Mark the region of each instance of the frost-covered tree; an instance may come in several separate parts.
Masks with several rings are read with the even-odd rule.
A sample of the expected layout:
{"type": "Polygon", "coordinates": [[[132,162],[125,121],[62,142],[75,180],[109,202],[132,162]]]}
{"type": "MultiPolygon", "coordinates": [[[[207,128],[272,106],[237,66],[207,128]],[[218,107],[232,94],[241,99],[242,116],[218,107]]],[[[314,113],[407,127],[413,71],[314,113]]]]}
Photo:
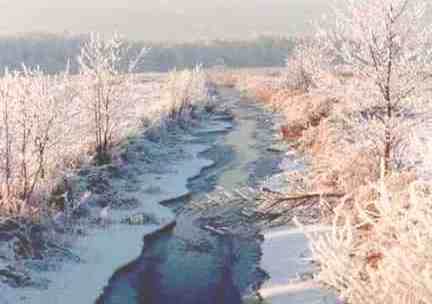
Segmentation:
{"type": "Polygon", "coordinates": [[[148,125],[142,123],[150,121],[158,130],[164,127],[166,123],[193,118],[193,114],[207,107],[209,99],[205,72],[199,67],[191,71],[173,72],[170,76],[154,75],[139,75],[131,73],[144,55],[145,49],[136,56],[130,56],[129,47],[118,35],[108,40],[95,33],[83,47],[80,57],[80,75],[71,75],[68,71],[55,75],[47,75],[40,69],[32,69],[24,66],[22,70],[10,72],[6,70],[0,80],[0,218],[4,215],[40,215],[54,190],[64,190],[62,184],[70,169],[74,169],[93,158],[95,152],[98,161],[104,161],[111,151],[113,145],[125,139],[131,133],[148,125]]]}
{"type": "Polygon", "coordinates": [[[81,94],[89,113],[89,118],[92,122],[96,152],[99,160],[103,160],[107,155],[107,153],[115,138],[117,132],[122,126],[128,109],[128,105],[132,100],[129,95],[132,90],[130,84],[130,76],[124,72],[132,72],[147,50],[142,49],[138,56],[133,59],[129,58],[128,45],[124,39],[118,35],[113,35],[111,38],[107,39],[98,34],[91,34],[89,39],[83,46],[78,60],[80,67],[80,72],[84,86],[81,94]]]}
{"type": "Polygon", "coordinates": [[[39,70],[24,68],[22,72],[6,72],[0,81],[0,209],[15,213],[27,213],[38,207],[37,203],[49,190],[56,178],[62,174],[63,162],[69,158],[81,134],[77,128],[72,130],[77,133],[72,135],[70,127],[75,120],[75,107],[72,96],[67,97],[64,93],[63,76],[46,76],[39,70]],[[74,139],[66,140],[74,135],[74,139]]]}
{"type": "Polygon", "coordinates": [[[419,0],[345,0],[339,2],[325,31],[320,31],[321,37],[326,42],[327,50],[333,54],[335,62],[341,62],[349,67],[354,76],[344,88],[344,94],[352,99],[353,110],[344,113],[346,123],[342,128],[351,140],[355,139],[363,144],[373,144],[384,161],[386,172],[390,170],[391,166],[400,165],[400,155],[405,148],[414,126],[427,122],[425,116],[429,114],[428,106],[429,102],[425,95],[428,80],[430,80],[431,44],[431,28],[427,18],[427,1],[419,0]]]}
{"type": "Polygon", "coordinates": [[[327,87],[331,84],[328,80],[331,62],[331,58],[323,48],[322,41],[318,39],[308,37],[308,38],[299,39],[293,51],[286,59],[286,68],[284,77],[282,77],[282,83],[278,83],[276,87],[280,88],[297,89],[307,93],[314,89],[327,87]]]}

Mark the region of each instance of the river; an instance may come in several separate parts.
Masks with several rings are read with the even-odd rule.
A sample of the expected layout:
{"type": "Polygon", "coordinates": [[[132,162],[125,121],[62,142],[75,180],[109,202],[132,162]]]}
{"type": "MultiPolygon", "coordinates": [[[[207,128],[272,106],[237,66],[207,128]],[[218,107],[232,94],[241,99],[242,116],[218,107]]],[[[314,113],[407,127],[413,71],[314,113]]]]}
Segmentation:
{"type": "Polygon", "coordinates": [[[185,205],[192,201],[198,201],[206,194],[210,193],[217,187],[222,187],[228,191],[244,185],[253,185],[275,171],[281,155],[266,151],[272,143],[271,116],[252,102],[241,102],[239,93],[230,89],[221,89],[220,94],[221,101],[231,110],[235,117],[232,130],[225,132],[196,132],[197,143],[213,143],[212,148],[201,155],[214,161],[214,165],[203,170],[199,176],[188,182],[191,195],[165,204],[177,212],[177,226],[173,230],[159,233],[145,240],[140,257],[115,272],[97,303],[102,304],[219,304],[240,304],[245,293],[251,290],[251,286],[257,286],[267,278],[264,272],[259,268],[262,242],[259,238],[246,238],[230,236],[217,236],[198,227],[191,216],[178,212],[185,205]]]}

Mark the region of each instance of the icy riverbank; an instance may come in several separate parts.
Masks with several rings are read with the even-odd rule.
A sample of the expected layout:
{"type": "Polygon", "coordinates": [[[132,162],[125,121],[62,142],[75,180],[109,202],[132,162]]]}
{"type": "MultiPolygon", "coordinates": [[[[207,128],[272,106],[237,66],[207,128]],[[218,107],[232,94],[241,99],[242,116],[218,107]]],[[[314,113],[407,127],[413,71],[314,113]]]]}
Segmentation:
{"type": "MultiPolygon", "coordinates": [[[[102,227],[86,227],[84,235],[73,242],[72,250],[80,259],[79,263],[70,261],[57,263],[53,270],[36,271],[32,274],[39,282],[47,282],[45,289],[33,288],[23,288],[15,289],[1,284],[0,303],[9,304],[27,303],[32,304],[44,304],[93,303],[102,292],[112,274],[115,270],[138,257],[142,251],[143,237],[175,224],[175,216],[170,209],[164,207],[159,203],[187,195],[189,191],[187,186],[188,180],[200,174],[202,169],[212,165],[212,161],[200,158],[200,154],[210,148],[210,145],[200,144],[194,144],[195,137],[188,133],[179,132],[176,142],[170,151],[175,151],[178,157],[165,154],[154,147],[150,154],[158,157],[157,161],[153,160],[149,163],[144,154],[152,145],[146,138],[138,138],[135,143],[130,146],[128,154],[133,154],[132,160],[122,170],[127,173],[122,177],[111,182],[116,193],[121,193],[132,201],[138,201],[138,207],[131,209],[118,209],[111,211],[110,216],[112,223],[102,227]],[[152,224],[134,225],[123,224],[122,219],[132,215],[144,214],[151,219],[152,224]]],[[[230,124],[225,121],[212,120],[202,126],[205,132],[219,132],[231,128],[230,124]]]]}
{"type": "MultiPolygon", "coordinates": [[[[262,287],[260,291],[261,296],[265,299],[266,303],[277,304],[297,303],[308,304],[324,303],[328,304],[337,302],[333,295],[321,288],[312,278],[312,274],[315,269],[311,263],[308,239],[306,237],[303,230],[292,228],[280,228],[268,231],[264,234],[265,240],[263,246],[263,254],[261,266],[268,274],[270,278],[262,287]]],[[[310,226],[305,229],[311,232],[318,232],[327,229],[326,227],[314,226],[310,226]]]]}
{"type": "MultiPolygon", "coordinates": [[[[261,262],[261,268],[269,275],[270,279],[266,281],[259,291],[266,304],[287,304],[291,303],[314,304],[320,303],[325,304],[338,303],[336,298],[328,291],[322,288],[313,280],[313,273],[317,270],[312,263],[309,241],[305,234],[313,234],[328,231],[328,227],[317,225],[308,225],[301,229],[294,227],[291,225],[272,229],[264,232],[264,242],[262,248],[263,255],[261,262]]],[[[266,183],[266,187],[277,192],[284,192],[288,188],[287,181],[284,177],[284,172],[300,169],[304,166],[294,151],[289,151],[281,163],[282,173],[276,175],[270,178],[266,183]]],[[[305,222],[316,222],[316,219],[310,218],[300,211],[299,213],[305,222]]]]}

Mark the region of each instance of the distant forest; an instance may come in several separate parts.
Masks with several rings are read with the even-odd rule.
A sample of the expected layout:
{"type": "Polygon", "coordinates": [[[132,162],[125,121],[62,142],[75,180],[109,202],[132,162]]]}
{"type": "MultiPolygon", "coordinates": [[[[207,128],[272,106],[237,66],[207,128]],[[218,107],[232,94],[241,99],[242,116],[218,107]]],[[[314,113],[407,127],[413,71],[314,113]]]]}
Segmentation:
{"type": "MultiPolygon", "coordinates": [[[[283,66],[286,58],[295,45],[295,38],[263,37],[252,40],[236,41],[227,40],[205,41],[172,44],[137,42],[131,42],[131,52],[135,52],[144,47],[149,48],[148,53],[139,67],[137,72],[164,72],[176,68],[180,69],[189,68],[197,64],[201,64],[205,67],[219,66],[224,65],[228,67],[266,67],[283,66]]],[[[77,58],[81,45],[89,36],[83,35],[31,34],[25,35],[7,36],[0,37],[0,68],[2,72],[7,68],[11,70],[20,70],[23,64],[32,67],[38,66],[47,73],[54,73],[64,70],[69,61],[71,72],[77,72],[77,58]]]]}

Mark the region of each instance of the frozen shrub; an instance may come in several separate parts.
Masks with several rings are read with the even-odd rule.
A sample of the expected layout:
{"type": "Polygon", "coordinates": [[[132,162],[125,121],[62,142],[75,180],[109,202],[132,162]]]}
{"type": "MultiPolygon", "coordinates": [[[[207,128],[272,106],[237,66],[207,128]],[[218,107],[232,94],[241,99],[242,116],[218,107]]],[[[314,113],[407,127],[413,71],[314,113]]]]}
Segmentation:
{"type": "MultiPolygon", "coordinates": [[[[37,70],[30,70],[25,67],[23,72],[17,73],[6,72],[5,76],[0,80],[0,111],[1,115],[0,128],[0,159],[1,163],[0,178],[1,190],[0,194],[1,210],[13,213],[31,213],[38,208],[36,203],[44,198],[53,181],[60,176],[67,160],[74,158],[79,147],[70,140],[72,136],[70,126],[79,124],[76,110],[78,109],[77,102],[75,95],[69,92],[63,78],[68,76],[48,76],[37,70]]],[[[78,132],[82,129],[78,128],[73,131],[78,132]]]]}
{"type": "Polygon", "coordinates": [[[430,184],[421,182],[410,182],[411,177],[393,176],[385,178],[374,189],[374,195],[369,195],[368,200],[356,199],[354,209],[341,207],[337,211],[332,232],[322,235],[311,236],[314,256],[321,266],[321,271],[318,278],[321,282],[338,291],[348,303],[432,303],[432,282],[431,278],[432,254],[431,241],[432,201],[430,184]]]}
{"type": "Polygon", "coordinates": [[[170,72],[167,79],[162,87],[160,104],[161,110],[166,116],[166,121],[174,121],[178,120],[187,121],[193,117],[194,112],[203,110],[210,100],[207,86],[207,82],[205,73],[201,67],[197,66],[193,70],[175,71],[170,72]]]}
{"type": "Polygon", "coordinates": [[[286,59],[286,68],[280,79],[280,87],[284,89],[298,90],[306,93],[323,85],[321,80],[325,78],[325,71],[331,70],[329,69],[330,63],[328,60],[329,56],[322,50],[321,41],[317,39],[310,38],[299,41],[295,48],[293,53],[286,59]]]}

